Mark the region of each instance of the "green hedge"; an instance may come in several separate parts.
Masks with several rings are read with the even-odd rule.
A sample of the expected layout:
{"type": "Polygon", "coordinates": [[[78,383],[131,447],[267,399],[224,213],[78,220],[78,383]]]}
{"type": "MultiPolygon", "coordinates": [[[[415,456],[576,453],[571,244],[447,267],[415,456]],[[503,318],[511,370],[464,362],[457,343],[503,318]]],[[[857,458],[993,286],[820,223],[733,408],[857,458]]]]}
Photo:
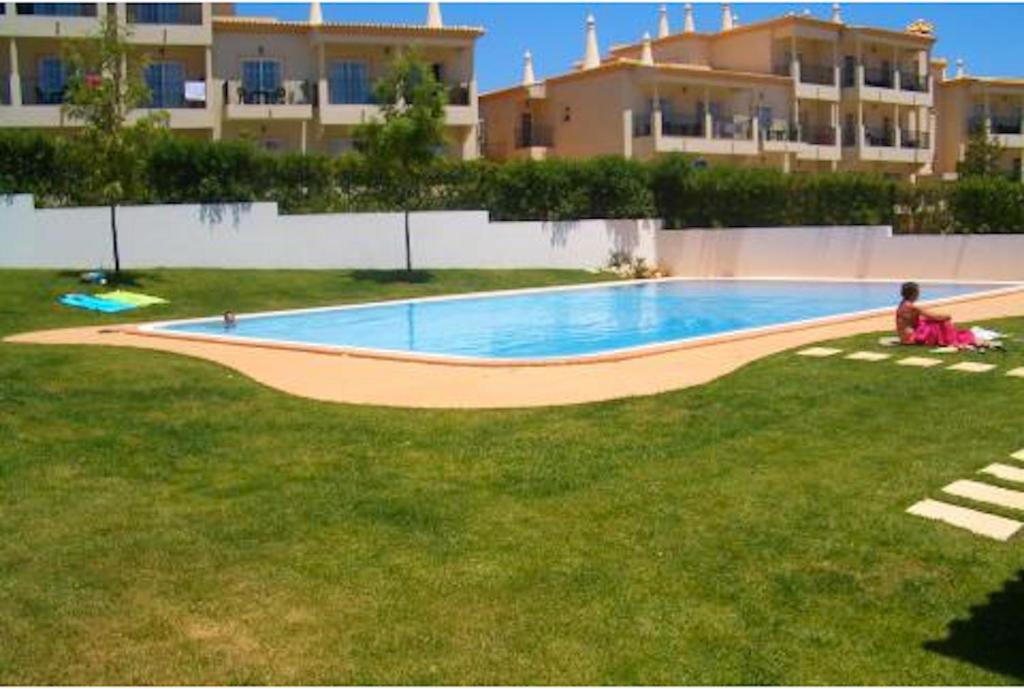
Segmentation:
{"type": "MultiPolygon", "coordinates": [[[[669,228],[873,224],[891,224],[901,233],[1024,233],[1024,185],[1001,178],[974,177],[955,183],[930,182],[913,185],[866,174],[842,173],[788,176],[777,170],[720,166],[697,170],[684,156],[668,155],[646,164],[611,156],[586,160],[513,161],[508,163],[440,161],[423,178],[424,194],[413,202],[396,194],[381,175],[357,155],[332,157],[316,154],[270,155],[245,142],[209,142],[168,135],[154,138],[147,153],[145,190],[135,203],[234,202],[276,201],[284,213],[400,210],[407,205],[424,210],[487,209],[496,220],[550,220],[661,217],[669,228]]],[[[15,130],[0,131],[0,193],[33,193],[42,206],[79,205],[96,198],[88,186],[90,157],[74,139],[15,130]]]]}

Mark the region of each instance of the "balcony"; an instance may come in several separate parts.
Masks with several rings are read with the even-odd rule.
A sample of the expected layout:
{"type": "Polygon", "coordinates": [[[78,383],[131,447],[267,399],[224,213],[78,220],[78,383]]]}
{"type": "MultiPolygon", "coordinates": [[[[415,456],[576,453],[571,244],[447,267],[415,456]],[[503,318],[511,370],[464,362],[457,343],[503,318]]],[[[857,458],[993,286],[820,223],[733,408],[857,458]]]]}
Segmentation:
{"type": "Polygon", "coordinates": [[[704,138],[704,122],[703,118],[696,118],[690,119],[678,117],[663,116],[662,120],[661,133],[663,136],[704,138]]]}
{"type": "Polygon", "coordinates": [[[263,88],[247,88],[237,79],[225,81],[224,88],[225,118],[235,120],[293,120],[312,119],[316,90],[312,81],[306,80],[284,80],[277,87],[263,88]]]}
{"type": "Polygon", "coordinates": [[[151,24],[196,26],[201,25],[203,21],[202,5],[197,3],[129,3],[127,7],[127,23],[132,24],[153,25],[151,24]]]}
{"type": "Polygon", "coordinates": [[[760,143],[754,136],[754,124],[750,118],[745,116],[737,116],[732,118],[722,117],[711,119],[675,115],[667,116],[663,114],[661,118],[660,136],[653,137],[652,152],[678,152],[709,155],[738,155],[749,156],[758,154],[760,143]]]}
{"type": "Polygon", "coordinates": [[[469,106],[471,102],[469,85],[464,84],[452,85],[447,87],[447,104],[451,106],[469,106]]]}
{"type": "Polygon", "coordinates": [[[56,17],[97,17],[97,3],[70,3],[58,2],[56,3],[16,3],[16,15],[23,16],[56,17]]]}
{"type": "Polygon", "coordinates": [[[517,126],[514,132],[514,144],[517,151],[525,149],[544,149],[537,151],[527,151],[527,157],[536,159],[546,157],[546,149],[553,147],[553,134],[551,128],[541,125],[533,124],[526,126],[517,126]]]}
{"type": "Polygon", "coordinates": [[[875,67],[869,67],[865,66],[863,69],[863,84],[870,87],[890,89],[894,88],[894,72],[891,68],[875,67]]]}
{"type": "Polygon", "coordinates": [[[800,129],[799,140],[804,143],[817,146],[835,146],[837,142],[837,132],[835,127],[829,126],[807,126],[800,129]]]}
{"type": "Polygon", "coordinates": [[[863,128],[864,140],[864,145],[871,147],[895,147],[895,131],[891,128],[866,126],[863,128]]]}
{"type": "Polygon", "coordinates": [[[991,133],[995,135],[1018,135],[1024,133],[1024,129],[1021,128],[1024,123],[1024,118],[1018,117],[1000,117],[996,116],[991,118],[991,133]]]}
{"type": "Polygon", "coordinates": [[[800,63],[800,80],[802,83],[826,86],[835,86],[835,69],[832,65],[820,64],[810,64],[800,63]]]}
{"type": "Polygon", "coordinates": [[[913,132],[906,130],[901,130],[900,144],[901,148],[907,149],[926,150],[930,149],[930,134],[927,132],[913,132]]]}
{"type": "Polygon", "coordinates": [[[11,105],[10,80],[7,78],[0,77],[0,105],[11,105]]]}
{"type": "Polygon", "coordinates": [[[915,71],[909,70],[900,70],[900,89],[904,91],[927,93],[930,88],[930,78],[926,75],[922,75],[915,71]]]}
{"type": "Polygon", "coordinates": [[[21,92],[22,104],[28,106],[60,106],[65,100],[66,87],[60,87],[50,84],[43,84],[38,79],[22,77],[21,82],[21,92]]]}

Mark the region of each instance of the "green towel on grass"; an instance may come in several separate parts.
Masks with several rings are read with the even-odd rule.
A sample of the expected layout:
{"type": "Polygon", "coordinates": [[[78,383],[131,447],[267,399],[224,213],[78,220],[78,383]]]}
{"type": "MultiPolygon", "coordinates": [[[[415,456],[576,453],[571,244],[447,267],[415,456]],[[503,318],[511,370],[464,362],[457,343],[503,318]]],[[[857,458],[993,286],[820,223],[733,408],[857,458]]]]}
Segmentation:
{"type": "Polygon", "coordinates": [[[137,307],[143,307],[158,304],[168,303],[167,300],[154,296],[126,291],[118,290],[112,292],[108,292],[96,296],[101,296],[102,298],[126,304],[130,304],[137,307]]]}

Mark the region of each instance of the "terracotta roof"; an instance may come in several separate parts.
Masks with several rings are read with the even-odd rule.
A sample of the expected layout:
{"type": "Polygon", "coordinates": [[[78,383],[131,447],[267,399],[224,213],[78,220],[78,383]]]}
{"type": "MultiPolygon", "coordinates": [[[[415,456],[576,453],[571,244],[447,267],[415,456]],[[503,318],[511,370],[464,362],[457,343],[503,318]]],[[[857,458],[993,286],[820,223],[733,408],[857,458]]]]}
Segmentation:
{"type": "Polygon", "coordinates": [[[318,31],[326,33],[344,33],[368,35],[405,35],[476,38],[486,33],[482,27],[462,26],[448,26],[433,28],[422,25],[382,23],[355,23],[327,22],[317,25],[304,21],[286,21],[269,17],[247,16],[214,16],[213,21],[214,28],[239,28],[288,32],[305,31],[318,31]]]}
{"type": "Polygon", "coordinates": [[[967,85],[976,83],[989,84],[1000,86],[1024,87],[1024,78],[1020,77],[975,76],[973,75],[962,76],[950,78],[939,83],[944,86],[967,85]]]}
{"type": "MultiPolygon", "coordinates": [[[[685,75],[705,79],[720,79],[731,81],[788,84],[792,82],[792,77],[771,74],[719,69],[698,66],[669,63],[660,63],[653,65],[648,65],[634,59],[618,58],[603,62],[598,67],[571,71],[550,77],[544,80],[538,81],[536,85],[543,85],[589,78],[596,75],[627,68],[642,70],[651,70],[669,74],[685,75]]],[[[525,92],[529,87],[520,84],[480,94],[480,100],[510,95],[520,91],[525,92]]]]}

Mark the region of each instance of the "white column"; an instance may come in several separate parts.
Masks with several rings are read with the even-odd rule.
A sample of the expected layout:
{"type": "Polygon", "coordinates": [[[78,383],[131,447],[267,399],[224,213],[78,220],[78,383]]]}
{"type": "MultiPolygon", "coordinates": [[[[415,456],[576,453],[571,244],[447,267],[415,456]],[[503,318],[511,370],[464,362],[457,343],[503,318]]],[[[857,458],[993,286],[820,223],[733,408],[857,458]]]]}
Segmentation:
{"type": "Polygon", "coordinates": [[[857,147],[862,148],[865,144],[865,128],[864,123],[863,102],[858,99],[857,108],[857,147]]]}
{"type": "Polygon", "coordinates": [[[329,104],[325,47],[323,43],[319,43],[317,46],[318,104],[320,109],[329,104]]]}
{"type": "Polygon", "coordinates": [[[902,140],[902,124],[900,118],[900,110],[899,105],[894,104],[893,109],[894,135],[893,142],[894,147],[898,149],[901,148],[902,140]]]}
{"type": "Polygon", "coordinates": [[[622,121],[623,143],[623,156],[628,159],[632,157],[633,153],[632,149],[633,139],[633,111],[630,107],[623,110],[622,121]]]}
{"type": "Polygon", "coordinates": [[[308,145],[307,140],[308,135],[307,130],[307,124],[306,120],[301,120],[300,123],[301,132],[300,145],[300,149],[301,153],[306,154],[308,145]]]}
{"type": "Polygon", "coordinates": [[[712,139],[713,120],[710,105],[710,89],[705,86],[703,95],[704,101],[704,138],[708,139],[712,139]]]}
{"type": "Polygon", "coordinates": [[[661,108],[660,93],[656,83],[654,89],[651,120],[652,134],[654,145],[654,151],[658,150],[662,135],[663,115],[661,108]]]}
{"type": "Polygon", "coordinates": [[[220,82],[214,78],[213,69],[213,63],[212,46],[206,46],[204,58],[205,62],[206,100],[206,109],[211,115],[213,125],[212,130],[212,137],[214,141],[221,140],[223,105],[220,101],[223,93],[220,82]]]}
{"type": "MultiPolygon", "coordinates": [[[[22,105],[22,98],[20,80],[19,59],[16,38],[9,38],[9,52],[10,72],[9,77],[10,103],[13,107],[22,105]]],[[[12,4],[8,3],[7,11],[12,11],[14,8],[12,4]]]]}
{"type": "Polygon", "coordinates": [[[892,53],[892,60],[893,78],[892,76],[893,89],[898,91],[901,87],[901,76],[899,66],[899,53],[897,48],[893,46],[892,53]]]}

